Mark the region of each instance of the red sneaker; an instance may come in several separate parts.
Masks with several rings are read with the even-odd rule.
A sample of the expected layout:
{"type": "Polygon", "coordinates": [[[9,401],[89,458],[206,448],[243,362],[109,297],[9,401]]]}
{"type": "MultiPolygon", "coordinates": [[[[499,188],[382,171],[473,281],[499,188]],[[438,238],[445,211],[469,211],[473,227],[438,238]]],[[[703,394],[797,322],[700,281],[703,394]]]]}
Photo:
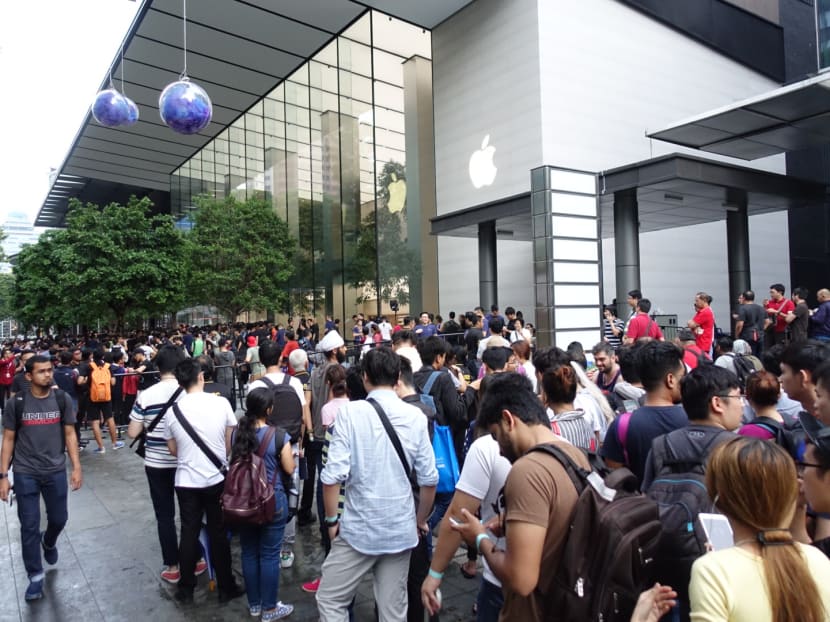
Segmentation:
{"type": "Polygon", "coordinates": [[[171,570],[167,569],[161,572],[161,578],[166,581],[172,584],[177,584],[180,579],[180,570],[171,570]]]}
{"type": "Polygon", "coordinates": [[[206,560],[202,557],[196,564],[194,573],[196,577],[202,574],[207,570],[208,566],[206,560]]]}
{"type": "Polygon", "coordinates": [[[321,579],[321,577],[315,578],[315,580],[302,584],[301,589],[308,593],[315,593],[318,591],[321,579]]]}

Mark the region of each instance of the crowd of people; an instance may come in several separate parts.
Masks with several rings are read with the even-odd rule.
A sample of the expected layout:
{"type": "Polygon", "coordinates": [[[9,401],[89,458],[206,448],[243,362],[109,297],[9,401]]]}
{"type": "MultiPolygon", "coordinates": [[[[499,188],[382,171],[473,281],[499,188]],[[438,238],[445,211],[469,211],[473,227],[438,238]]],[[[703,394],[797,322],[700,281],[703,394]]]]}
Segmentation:
{"type": "Polygon", "coordinates": [[[820,290],[818,309],[807,309],[808,292],[796,287],[790,300],[776,283],[762,306],[748,290],[736,307],[734,338],[717,330],[709,295],[698,291],[688,323],[669,341],[651,314],[651,302],[636,290],[629,293],[630,317],[618,319],[616,304],[604,308],[601,342],[537,348],[532,327],[515,308],[476,308],[446,321],[427,312],[395,322],[355,315],[348,346],[339,322],[328,316],[321,331],[314,320],[194,329],[183,326],[168,334],[9,342],[0,361],[0,382],[7,387],[0,461],[0,500],[9,499],[12,466],[21,527],[21,550],[29,581],[26,600],[43,597],[44,565],[58,563],[57,539],[67,520],[67,493],[83,485],[80,436],[89,425],[95,453],[106,453],[102,423],[115,450],[123,448],[118,426],[135,442],[144,463],[149,496],[157,522],[162,581],[176,585],[175,598],[184,605],[193,602],[197,576],[209,569],[199,545],[199,531],[206,529],[221,602],[247,595],[248,613],[267,621],[286,618],[294,608],[279,598],[280,569],[292,566],[297,525],[317,525],[326,560],[301,588],[315,596],[321,621],[351,620],[358,584],[371,571],[379,620],[437,620],[442,606],[441,586],[460,547],[467,551],[461,574],[481,578],[474,613],[478,621],[576,619],[551,607],[584,588],[599,608],[601,590],[613,590],[613,609],[594,612],[611,620],[830,620],[830,291],[820,290]],[[586,570],[585,585],[563,586],[557,577],[579,560],[563,558],[580,533],[571,523],[593,486],[607,491],[625,480],[619,495],[642,495],[661,531],[631,572],[648,578],[632,589],[593,583],[598,569],[586,570]],[[258,467],[270,493],[266,519],[240,518],[234,481],[258,467]],[[233,578],[228,531],[239,536],[244,587],[233,578]],[[574,473],[591,473],[590,486],[575,485],[574,473]],[[40,532],[40,497],[45,503],[47,529],[40,532]]]}

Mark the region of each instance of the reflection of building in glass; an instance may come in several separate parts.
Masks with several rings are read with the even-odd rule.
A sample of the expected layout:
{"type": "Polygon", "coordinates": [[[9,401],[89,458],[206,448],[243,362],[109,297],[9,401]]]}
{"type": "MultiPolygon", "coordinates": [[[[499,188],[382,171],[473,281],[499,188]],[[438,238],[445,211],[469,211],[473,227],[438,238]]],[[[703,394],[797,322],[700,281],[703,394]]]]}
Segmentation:
{"type": "Polygon", "coordinates": [[[818,53],[819,69],[826,69],[830,64],[830,0],[816,0],[816,10],[818,34],[818,53]]]}
{"type": "Polygon", "coordinates": [[[287,224],[300,245],[292,288],[293,312],[317,311],[348,318],[362,302],[368,312],[385,309],[389,298],[407,301],[412,295],[417,308],[424,304],[420,286],[421,238],[410,234],[420,232],[421,204],[407,198],[407,153],[404,105],[406,89],[424,88],[416,79],[406,80],[406,72],[415,75],[421,65],[430,63],[430,32],[374,12],[366,13],[171,175],[171,207],[178,221],[200,193],[216,197],[266,198],[287,224]]]}

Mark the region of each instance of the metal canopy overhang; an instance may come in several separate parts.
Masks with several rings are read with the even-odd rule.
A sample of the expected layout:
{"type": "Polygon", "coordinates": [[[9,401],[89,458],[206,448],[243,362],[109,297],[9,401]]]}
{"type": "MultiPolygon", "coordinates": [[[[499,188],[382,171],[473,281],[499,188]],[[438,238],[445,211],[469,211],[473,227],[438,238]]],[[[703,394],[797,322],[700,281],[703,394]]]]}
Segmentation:
{"type": "MultiPolygon", "coordinates": [[[[207,90],[213,102],[213,119],[200,134],[187,136],[174,133],[163,124],[158,113],[158,96],[166,85],[178,79],[182,69],[182,0],[144,0],[125,38],[123,61],[126,94],[140,107],[140,121],[131,127],[108,128],[98,125],[88,112],[35,221],[36,226],[63,226],[69,198],[100,194],[95,185],[118,184],[148,194],[154,191],[169,192],[169,178],[173,172],[370,8],[430,30],[473,0],[254,0],[226,0],[222,2],[189,2],[187,22],[188,76],[207,90]]],[[[120,77],[122,59],[117,55],[100,87],[107,88],[110,76],[120,77]]]]}
{"type": "Polygon", "coordinates": [[[649,137],[701,150],[746,160],[751,160],[784,152],[830,143],[830,73],[825,73],[706,113],[678,123],[670,127],[647,134],[649,137]]]}
{"type": "MultiPolygon", "coordinates": [[[[749,216],[824,203],[827,190],[825,185],[788,176],[687,155],[672,154],[602,172],[598,182],[601,231],[601,239],[614,237],[614,192],[635,189],[637,193],[640,231],[642,233],[724,220],[728,211],[735,208],[736,195],[746,194],[749,216]]],[[[495,220],[498,239],[532,240],[530,193],[450,213],[431,219],[431,234],[475,238],[480,223],[495,220]]]]}

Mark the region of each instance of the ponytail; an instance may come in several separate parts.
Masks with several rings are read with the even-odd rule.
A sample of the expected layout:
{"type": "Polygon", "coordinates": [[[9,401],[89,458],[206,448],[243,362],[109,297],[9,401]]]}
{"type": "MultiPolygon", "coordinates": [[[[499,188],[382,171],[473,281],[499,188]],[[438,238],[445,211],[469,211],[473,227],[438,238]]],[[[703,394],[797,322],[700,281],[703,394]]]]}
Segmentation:
{"type": "Polygon", "coordinates": [[[766,582],[773,622],[789,622],[796,620],[803,622],[823,622],[825,616],[821,600],[817,598],[801,598],[801,594],[815,595],[819,593],[818,587],[809,569],[803,556],[797,547],[789,530],[782,529],[760,531],[758,537],[766,582]]]}

